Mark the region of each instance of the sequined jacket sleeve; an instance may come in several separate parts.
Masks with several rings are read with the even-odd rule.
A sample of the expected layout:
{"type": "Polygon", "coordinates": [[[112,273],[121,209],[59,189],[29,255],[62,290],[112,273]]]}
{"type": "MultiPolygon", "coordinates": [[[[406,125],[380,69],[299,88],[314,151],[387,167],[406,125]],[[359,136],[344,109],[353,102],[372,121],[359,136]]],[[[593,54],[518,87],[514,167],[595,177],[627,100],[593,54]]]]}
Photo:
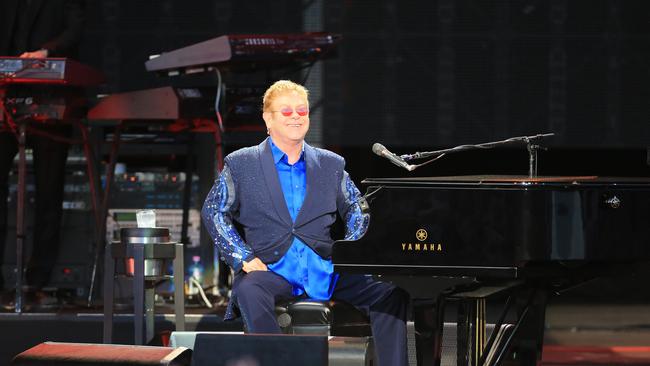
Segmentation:
{"type": "Polygon", "coordinates": [[[339,212],[345,223],[345,240],[356,240],[364,235],[369,225],[370,217],[368,203],[350,178],[348,173],[344,171],[341,182],[338,201],[337,203],[339,212]]]}
{"type": "Polygon", "coordinates": [[[214,241],[221,259],[225,261],[236,273],[241,269],[244,261],[248,261],[254,258],[252,250],[243,240],[236,229],[233,223],[233,213],[237,208],[237,200],[235,187],[229,167],[226,165],[220,174],[205,200],[202,210],[202,216],[205,227],[214,241]]]}

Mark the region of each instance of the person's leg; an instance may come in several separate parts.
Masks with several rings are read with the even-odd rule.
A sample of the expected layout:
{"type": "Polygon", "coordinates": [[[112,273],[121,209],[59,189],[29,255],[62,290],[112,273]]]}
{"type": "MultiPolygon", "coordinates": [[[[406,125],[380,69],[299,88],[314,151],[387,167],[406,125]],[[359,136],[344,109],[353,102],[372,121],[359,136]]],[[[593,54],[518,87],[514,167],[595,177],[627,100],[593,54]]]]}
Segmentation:
{"type": "Polygon", "coordinates": [[[376,353],[379,366],[408,366],[406,323],[407,310],[409,301],[408,294],[401,289],[393,285],[375,280],[370,276],[356,275],[341,275],[335,287],[333,298],[342,300],[369,312],[376,353]]]}
{"type": "Polygon", "coordinates": [[[276,334],[281,333],[276,317],[274,309],[277,300],[291,298],[292,296],[292,286],[282,277],[270,271],[255,271],[239,276],[235,280],[233,286],[232,298],[237,304],[242,316],[246,329],[248,333],[269,333],[276,334]]]}
{"type": "MultiPolygon", "coordinates": [[[[11,170],[14,158],[18,149],[16,136],[9,132],[0,132],[0,266],[4,264],[4,256],[6,248],[7,227],[8,209],[7,205],[8,187],[8,175],[11,170]]],[[[1,272],[0,275],[0,290],[4,288],[4,279],[1,272]]],[[[11,284],[7,284],[8,288],[12,287],[11,284]]]]}
{"type": "MultiPolygon", "coordinates": [[[[48,283],[52,271],[57,261],[60,243],[60,235],[62,216],[62,206],[64,190],[65,168],[69,145],[40,135],[31,135],[30,139],[33,147],[35,180],[35,203],[33,249],[27,268],[26,278],[28,285],[40,289],[48,283]]],[[[62,136],[70,136],[70,126],[49,126],[45,131],[62,136]]]]}

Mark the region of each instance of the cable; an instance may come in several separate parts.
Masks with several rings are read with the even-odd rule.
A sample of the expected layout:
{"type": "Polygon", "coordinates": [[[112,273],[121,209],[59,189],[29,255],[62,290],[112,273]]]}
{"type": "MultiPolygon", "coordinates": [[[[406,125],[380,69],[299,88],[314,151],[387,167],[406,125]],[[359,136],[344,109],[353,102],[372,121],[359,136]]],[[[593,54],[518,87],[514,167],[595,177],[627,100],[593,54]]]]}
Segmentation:
{"type": "Polygon", "coordinates": [[[441,158],[446,155],[444,154],[446,153],[442,153],[442,154],[435,157],[429,160],[419,164],[413,165],[413,169],[415,169],[428,164],[441,158]]]}
{"type": "Polygon", "coordinates": [[[215,98],[215,102],[214,106],[220,131],[224,133],[224,127],[222,117],[220,113],[220,103],[222,91],[222,77],[220,72],[218,68],[214,69],[217,75],[218,80],[217,83],[217,90],[215,98]]]}
{"type": "Polygon", "coordinates": [[[195,285],[199,292],[200,296],[207,308],[213,308],[212,304],[208,299],[200,282],[195,278],[190,276],[188,281],[195,285]]]}
{"type": "Polygon", "coordinates": [[[305,67],[307,71],[306,72],[302,80],[301,81],[301,85],[307,84],[306,83],[315,64],[317,60],[315,60],[311,62],[305,67]]]}
{"type": "MultiPolygon", "coordinates": [[[[16,122],[14,121],[13,117],[7,109],[4,100],[0,102],[0,106],[3,110],[1,111],[4,115],[6,120],[6,123],[9,129],[15,136],[18,140],[18,134],[16,122]]],[[[4,97],[3,95],[3,99],[5,99],[4,97]]]]}

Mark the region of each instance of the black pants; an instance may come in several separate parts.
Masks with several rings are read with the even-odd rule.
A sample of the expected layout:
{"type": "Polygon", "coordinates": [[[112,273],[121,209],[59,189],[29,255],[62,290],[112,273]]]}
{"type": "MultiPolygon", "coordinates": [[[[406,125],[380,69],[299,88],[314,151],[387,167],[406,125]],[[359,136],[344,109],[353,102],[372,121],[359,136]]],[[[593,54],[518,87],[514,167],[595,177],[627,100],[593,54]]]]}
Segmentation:
{"type": "MultiPolygon", "coordinates": [[[[377,366],[408,366],[406,323],[406,319],[408,303],[408,295],[402,290],[390,284],[373,280],[370,276],[344,274],[339,277],[332,298],[345,301],[368,313],[370,318],[376,353],[378,359],[377,366]]],[[[250,333],[267,333],[276,334],[281,332],[275,316],[274,308],[276,300],[292,298],[292,286],[282,277],[270,271],[255,271],[244,275],[235,280],[232,299],[236,299],[239,308],[245,325],[250,333]]]]}
{"type": "MultiPolygon", "coordinates": [[[[68,152],[68,144],[53,140],[45,136],[30,133],[27,138],[27,146],[33,149],[35,184],[35,199],[33,240],[32,253],[26,267],[26,276],[27,284],[36,288],[40,288],[46,285],[57,259],[59,247],[65,172],[65,164],[68,152]]],[[[16,136],[12,132],[2,131],[0,135],[0,263],[4,263],[5,244],[7,237],[7,225],[8,209],[7,205],[8,185],[8,176],[13,164],[13,160],[19,150],[16,136]]],[[[66,137],[71,135],[71,126],[49,125],[37,126],[42,131],[60,136],[66,137]]],[[[0,273],[0,288],[4,287],[11,288],[13,284],[4,284],[0,273]]]]}

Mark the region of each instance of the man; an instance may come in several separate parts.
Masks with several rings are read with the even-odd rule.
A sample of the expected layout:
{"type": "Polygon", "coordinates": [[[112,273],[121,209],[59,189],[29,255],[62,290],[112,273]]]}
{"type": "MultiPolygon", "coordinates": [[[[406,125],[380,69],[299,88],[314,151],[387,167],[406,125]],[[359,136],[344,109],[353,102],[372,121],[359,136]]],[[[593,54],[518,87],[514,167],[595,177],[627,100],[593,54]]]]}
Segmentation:
{"type": "Polygon", "coordinates": [[[370,216],[362,209],[365,201],[345,170],[343,158],[329,151],[312,147],[304,141],[309,125],[308,91],[303,86],[282,79],[268,88],[263,99],[263,117],[270,137],[257,146],[241,149],[227,156],[224,168],[206,199],[202,213],[207,228],[214,240],[220,255],[235,271],[232,296],[225,318],[233,318],[233,305],[240,310],[247,330],[252,333],[281,333],[274,312],[274,305],[277,300],[303,296],[319,300],[334,298],[345,301],[369,312],[379,365],[407,365],[406,329],[405,322],[408,297],[404,291],[389,284],[375,281],[370,276],[334,274],[331,258],[332,239],[329,232],[338,212],[346,223],[346,239],[357,239],[366,231],[370,216]],[[235,228],[234,221],[243,228],[243,239],[235,228]]]}
{"type": "MultiPolygon", "coordinates": [[[[0,4],[0,55],[30,58],[59,57],[75,57],[82,34],[85,4],[83,0],[3,0],[0,4]]],[[[35,217],[32,254],[27,267],[26,278],[32,294],[42,297],[41,288],[46,285],[57,258],[60,236],[65,165],[68,149],[67,144],[45,137],[40,134],[28,135],[27,144],[33,149],[36,193],[35,202],[35,217]]],[[[0,121],[0,264],[3,263],[5,248],[7,213],[8,175],[12,167],[14,158],[18,150],[16,134],[0,121]]],[[[71,127],[66,125],[30,125],[46,133],[66,137],[71,134],[71,127]]],[[[3,288],[3,279],[0,273],[0,289],[3,288]]],[[[6,303],[8,296],[3,296],[6,303]]]]}

